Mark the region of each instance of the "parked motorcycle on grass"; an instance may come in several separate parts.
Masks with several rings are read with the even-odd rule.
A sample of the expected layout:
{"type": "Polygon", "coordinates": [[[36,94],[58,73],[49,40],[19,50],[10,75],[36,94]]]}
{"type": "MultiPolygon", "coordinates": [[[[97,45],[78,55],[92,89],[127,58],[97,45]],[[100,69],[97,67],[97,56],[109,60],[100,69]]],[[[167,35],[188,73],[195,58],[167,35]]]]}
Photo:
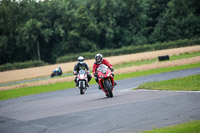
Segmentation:
{"type": "Polygon", "coordinates": [[[84,70],[80,70],[78,74],[77,75],[77,86],[80,90],[80,93],[81,95],[84,94],[88,86],[88,81],[87,72],[84,70]]]}
{"type": "Polygon", "coordinates": [[[57,76],[61,76],[62,74],[62,72],[59,72],[55,70],[51,72],[53,72],[51,75],[51,77],[57,76]]]}
{"type": "Polygon", "coordinates": [[[106,95],[108,97],[112,98],[113,96],[114,80],[113,74],[112,73],[110,69],[105,64],[101,64],[97,69],[98,76],[99,82],[100,83],[98,83],[106,95]]]}

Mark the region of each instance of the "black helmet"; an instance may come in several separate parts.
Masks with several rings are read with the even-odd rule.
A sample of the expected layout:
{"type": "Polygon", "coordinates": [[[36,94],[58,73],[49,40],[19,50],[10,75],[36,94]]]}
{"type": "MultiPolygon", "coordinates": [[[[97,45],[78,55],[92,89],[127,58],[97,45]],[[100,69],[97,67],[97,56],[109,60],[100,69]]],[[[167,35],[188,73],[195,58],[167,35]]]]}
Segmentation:
{"type": "Polygon", "coordinates": [[[96,53],[95,58],[97,64],[101,64],[103,60],[103,58],[102,54],[97,54],[96,53]]]}
{"type": "Polygon", "coordinates": [[[78,62],[81,64],[83,64],[84,60],[85,59],[81,56],[78,57],[78,62]]]}

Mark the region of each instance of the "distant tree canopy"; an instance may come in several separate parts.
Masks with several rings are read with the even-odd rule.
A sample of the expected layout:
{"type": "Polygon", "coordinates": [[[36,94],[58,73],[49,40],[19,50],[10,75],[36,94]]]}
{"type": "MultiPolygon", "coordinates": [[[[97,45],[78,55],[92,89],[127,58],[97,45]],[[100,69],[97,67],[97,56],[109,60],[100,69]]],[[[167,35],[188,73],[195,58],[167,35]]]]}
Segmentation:
{"type": "Polygon", "coordinates": [[[0,64],[16,62],[21,62],[31,60],[41,60],[50,63],[54,63],[57,57],[73,53],[76,54],[80,52],[93,52],[99,50],[120,48],[124,46],[132,46],[177,40],[180,39],[190,39],[200,37],[200,0],[46,0],[42,2],[37,2],[34,0],[23,0],[19,1],[11,0],[0,0],[0,64]]]}

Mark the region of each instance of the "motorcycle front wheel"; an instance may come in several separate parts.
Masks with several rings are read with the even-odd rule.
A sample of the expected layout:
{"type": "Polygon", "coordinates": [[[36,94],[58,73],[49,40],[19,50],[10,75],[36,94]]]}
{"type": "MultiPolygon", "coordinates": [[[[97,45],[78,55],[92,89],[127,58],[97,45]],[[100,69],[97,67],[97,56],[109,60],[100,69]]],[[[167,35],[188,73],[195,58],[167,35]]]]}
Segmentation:
{"type": "Polygon", "coordinates": [[[84,92],[83,82],[81,82],[80,85],[80,93],[81,95],[85,93],[84,92]]]}
{"type": "Polygon", "coordinates": [[[54,77],[54,73],[53,74],[52,72],[51,77],[54,77]]]}
{"type": "Polygon", "coordinates": [[[105,96],[112,98],[113,96],[112,89],[112,85],[110,81],[109,80],[105,80],[105,86],[107,87],[108,95],[105,96]]]}

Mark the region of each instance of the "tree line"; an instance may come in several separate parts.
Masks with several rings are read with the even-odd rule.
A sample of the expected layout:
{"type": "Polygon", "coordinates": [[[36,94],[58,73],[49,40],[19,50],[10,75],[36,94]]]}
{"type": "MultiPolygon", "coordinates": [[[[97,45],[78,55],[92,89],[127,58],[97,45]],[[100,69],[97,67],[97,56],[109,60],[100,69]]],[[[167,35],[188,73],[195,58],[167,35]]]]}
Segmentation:
{"type": "Polygon", "coordinates": [[[164,42],[182,39],[189,39],[198,38],[200,35],[200,0],[46,0],[38,2],[34,0],[0,0],[0,65],[7,63],[19,62],[23,62],[31,60],[41,60],[50,63],[55,63],[57,57],[63,56],[69,54],[75,54],[85,52],[92,52],[105,49],[112,49],[121,48],[125,46],[140,46],[146,44],[152,44],[158,42],[164,42]]]}

